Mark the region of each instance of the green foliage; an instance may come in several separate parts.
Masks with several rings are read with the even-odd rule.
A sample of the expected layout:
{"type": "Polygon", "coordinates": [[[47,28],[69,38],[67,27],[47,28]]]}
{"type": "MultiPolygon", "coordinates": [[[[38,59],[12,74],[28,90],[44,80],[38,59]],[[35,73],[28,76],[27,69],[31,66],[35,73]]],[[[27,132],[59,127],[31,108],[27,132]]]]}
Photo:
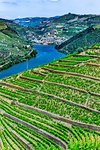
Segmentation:
{"type": "Polygon", "coordinates": [[[31,54],[32,57],[36,56],[36,55],[38,52],[34,49],[31,54]]]}
{"type": "Polygon", "coordinates": [[[84,49],[80,47],[77,49],[78,53],[80,53],[84,51],[84,49]]]}
{"type": "Polygon", "coordinates": [[[0,57],[4,58],[3,59],[1,63],[0,64],[0,71],[4,69],[6,69],[11,66],[15,64],[23,61],[27,59],[31,59],[29,58],[36,56],[37,52],[33,47],[29,47],[29,48],[27,47],[31,44],[22,37],[20,35],[18,31],[17,27],[19,27],[18,25],[13,23],[13,22],[7,20],[1,19],[0,24],[0,57]]]}
{"type": "MultiPolygon", "coordinates": [[[[100,132],[92,130],[87,126],[91,125],[95,125],[95,128],[100,126],[100,114],[96,111],[100,111],[100,106],[99,102],[100,96],[98,95],[100,86],[99,76],[100,69],[99,67],[86,65],[86,61],[91,62],[98,64],[100,63],[100,59],[96,59],[93,57],[82,56],[80,57],[74,54],[56,60],[51,63],[58,64],[56,63],[63,64],[75,65],[81,63],[78,61],[82,61],[80,66],[74,68],[68,67],[57,67],[48,65],[48,63],[40,66],[31,70],[27,70],[23,72],[4,79],[2,79],[0,87],[0,138],[2,142],[2,146],[5,150],[9,150],[11,149],[16,150],[18,149],[23,150],[27,150],[27,146],[31,146],[34,150],[62,150],[66,149],[73,150],[99,150],[100,144],[100,132]],[[68,71],[64,74],[50,73],[48,70],[44,71],[43,67],[47,68],[51,68],[57,70],[61,70],[68,71]],[[68,75],[68,72],[71,72],[78,73],[82,75],[87,75],[92,76],[87,78],[80,76],[68,75]],[[75,126],[74,127],[71,123],[72,120],[75,124],[77,121],[79,125],[75,126]],[[29,77],[31,79],[22,79],[21,76],[29,77]],[[86,128],[81,128],[80,124],[85,123],[84,126],[86,128]],[[59,62],[59,60],[66,60],[69,62],[59,62]],[[5,86],[2,82],[6,82],[9,86],[5,86]],[[66,119],[63,118],[63,121],[57,117],[65,117],[66,119]],[[34,83],[34,79],[40,79],[35,82],[34,83]],[[45,76],[42,74],[44,72],[45,76]],[[47,81],[53,82],[51,83],[47,81]],[[26,147],[25,142],[27,145],[26,147]]],[[[91,53],[93,53],[95,45],[88,51],[91,53]]],[[[12,54],[10,59],[14,59],[12,54]]],[[[2,63],[3,59],[0,60],[2,63]]],[[[21,49],[24,47],[20,47],[21,49]]]]}
{"type": "Polygon", "coordinates": [[[6,29],[7,27],[8,26],[4,23],[0,21],[0,30],[6,29]]]}
{"type": "MultiPolygon", "coordinates": [[[[55,47],[61,50],[68,51],[71,53],[76,52],[74,51],[78,51],[79,47],[82,48],[84,48],[84,46],[88,46],[88,47],[95,43],[95,44],[99,42],[100,40],[100,29],[98,28],[95,29],[95,31],[93,27],[91,27],[87,29],[86,30],[81,32],[78,34],[77,34],[68,40],[61,44],[61,45],[55,47]]],[[[83,50],[79,51],[79,52],[83,52],[81,51],[83,50]]]]}

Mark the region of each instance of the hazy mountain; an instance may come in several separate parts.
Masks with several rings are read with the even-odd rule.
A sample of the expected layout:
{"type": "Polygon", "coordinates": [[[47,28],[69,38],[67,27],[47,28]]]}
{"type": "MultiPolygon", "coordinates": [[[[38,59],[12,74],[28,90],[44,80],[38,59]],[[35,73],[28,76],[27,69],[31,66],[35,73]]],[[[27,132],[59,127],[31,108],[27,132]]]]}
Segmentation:
{"type": "Polygon", "coordinates": [[[59,16],[54,16],[56,17],[45,18],[47,17],[31,17],[23,18],[19,18],[12,20],[14,22],[20,25],[29,27],[33,27],[38,25],[44,22],[47,22],[53,20],[57,18],[59,18],[59,16]]]}

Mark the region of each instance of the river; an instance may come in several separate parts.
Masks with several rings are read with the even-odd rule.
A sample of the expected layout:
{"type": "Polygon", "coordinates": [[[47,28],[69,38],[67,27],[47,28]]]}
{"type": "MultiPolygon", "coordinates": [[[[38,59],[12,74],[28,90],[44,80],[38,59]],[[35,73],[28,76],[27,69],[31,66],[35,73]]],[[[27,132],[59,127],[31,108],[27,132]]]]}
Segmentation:
{"type": "Polygon", "coordinates": [[[27,69],[31,69],[32,68],[40,65],[54,60],[58,58],[64,57],[66,55],[57,51],[59,50],[56,50],[54,45],[35,45],[34,48],[38,51],[38,55],[37,53],[36,57],[34,57],[29,60],[16,64],[9,68],[0,72],[0,79],[6,77],[16,74],[23,71],[27,69]]]}

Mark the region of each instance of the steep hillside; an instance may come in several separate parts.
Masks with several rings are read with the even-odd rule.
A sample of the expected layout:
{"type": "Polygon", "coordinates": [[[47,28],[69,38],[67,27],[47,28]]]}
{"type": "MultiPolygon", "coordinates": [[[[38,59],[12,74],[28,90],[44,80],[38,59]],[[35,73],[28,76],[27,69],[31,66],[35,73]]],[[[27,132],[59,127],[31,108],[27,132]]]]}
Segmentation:
{"type": "Polygon", "coordinates": [[[100,43],[99,43],[81,53],[75,53],[64,57],[30,70],[27,70],[16,75],[0,80],[0,133],[1,149],[6,149],[23,150],[28,149],[33,150],[99,150],[100,148],[100,90],[100,43]]]}
{"type": "Polygon", "coordinates": [[[25,25],[25,23],[28,27],[17,25],[13,23],[8,23],[8,26],[10,26],[17,30],[18,34],[22,37],[33,43],[42,44],[54,44],[58,45],[68,40],[77,34],[85,30],[89,27],[96,24],[100,23],[100,16],[98,15],[81,15],[73,14],[69,13],[69,14],[64,15],[60,17],[56,17],[46,18],[48,20],[43,21],[42,23],[41,20],[42,19],[44,18],[28,18],[17,19],[13,21],[22,25],[25,25]],[[32,24],[39,24],[36,26],[32,26],[32,24]]]}
{"type": "Polygon", "coordinates": [[[74,14],[68,13],[70,14],[67,14],[56,19],[49,22],[45,22],[41,24],[36,27],[35,26],[34,32],[39,35],[39,38],[37,38],[38,40],[35,39],[34,41],[38,43],[41,43],[46,44],[51,43],[49,44],[53,43],[57,45],[58,45],[69,39],[79,33],[83,31],[89,27],[96,24],[100,23],[100,15],[96,16],[98,15],[80,15],[74,14]]]}
{"type": "Polygon", "coordinates": [[[100,42],[100,25],[97,25],[90,27],[74,36],[68,40],[67,40],[59,45],[58,45],[55,47],[61,51],[68,53],[72,53],[79,50],[83,50],[81,49],[84,48],[86,46],[92,46],[90,45],[95,44],[99,42],[100,42]]]}
{"type": "Polygon", "coordinates": [[[6,69],[7,68],[11,66],[16,63],[20,62],[26,59],[26,58],[30,58],[30,57],[34,56],[35,53],[36,55],[36,50],[33,49],[32,45],[25,40],[22,39],[18,34],[17,30],[14,30],[14,28],[11,28],[10,24],[8,27],[8,24],[6,20],[3,22],[0,21],[0,70],[6,69]]]}
{"type": "Polygon", "coordinates": [[[6,24],[5,24],[2,22],[0,22],[0,30],[5,29],[7,28],[6,24]]]}
{"type": "Polygon", "coordinates": [[[57,16],[48,18],[44,17],[31,17],[23,18],[19,18],[12,20],[14,22],[22,26],[33,27],[38,25],[44,22],[47,22],[55,19],[59,17],[60,16],[57,16]]]}
{"type": "Polygon", "coordinates": [[[2,19],[1,17],[0,21],[6,24],[7,24],[7,26],[11,28],[17,32],[17,33],[20,37],[21,38],[28,41],[33,43],[35,41],[32,41],[38,37],[38,35],[33,31],[35,31],[34,28],[30,27],[27,27],[19,25],[10,20],[2,19]]]}

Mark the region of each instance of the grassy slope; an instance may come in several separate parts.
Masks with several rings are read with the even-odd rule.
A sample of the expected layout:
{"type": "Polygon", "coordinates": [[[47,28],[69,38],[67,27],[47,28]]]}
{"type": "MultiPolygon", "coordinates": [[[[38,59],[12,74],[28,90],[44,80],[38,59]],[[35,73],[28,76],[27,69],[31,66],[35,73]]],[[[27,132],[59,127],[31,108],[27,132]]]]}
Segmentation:
{"type": "MultiPolygon", "coordinates": [[[[36,92],[31,93],[18,90],[4,86],[0,85],[0,100],[1,116],[0,120],[1,124],[1,128],[6,129],[1,131],[2,142],[4,138],[3,146],[11,147],[16,150],[16,146],[22,147],[23,150],[25,146],[18,139],[14,141],[15,137],[12,135],[13,131],[17,131],[14,134],[22,137],[33,147],[37,150],[45,149],[46,150],[57,150],[66,149],[63,145],[65,142],[69,150],[99,150],[100,146],[100,133],[86,128],[76,127],[68,123],[58,121],[48,116],[38,112],[23,108],[23,106],[11,105],[11,101],[16,101],[20,103],[25,104],[34,108],[38,109],[38,108],[51,113],[65,117],[67,119],[71,119],[83,123],[94,125],[100,127],[100,114],[79,107],[69,103],[69,102],[73,102],[79,105],[82,105],[89,108],[89,109],[93,109],[100,112],[100,105],[99,101],[100,95],[98,96],[93,95],[93,93],[100,93],[100,80],[96,80],[84,77],[77,77],[79,76],[57,73],[51,73],[43,69],[43,67],[57,70],[70,72],[77,73],[85,75],[89,75],[95,78],[100,78],[99,71],[100,73],[100,66],[91,66],[93,65],[88,66],[87,63],[100,64],[100,58],[96,59],[92,57],[88,56],[84,56],[78,57],[80,56],[72,57],[76,54],[65,56],[65,57],[29,70],[23,72],[1,80],[1,81],[22,87],[28,89],[35,91],[36,92]],[[21,124],[21,122],[18,123],[18,120],[14,121],[4,116],[4,112],[16,117],[38,128],[37,132],[32,129],[31,128],[21,124]],[[60,64],[59,61],[60,60],[82,61],[79,66],[75,66],[75,68],[71,68],[70,65],[76,65],[80,63],[68,63],[69,67],[52,66],[49,64],[60,64]],[[30,81],[25,79],[21,79],[20,76],[28,77],[34,79],[38,79],[42,80],[43,84],[36,82],[30,81]],[[47,139],[45,134],[41,135],[43,133],[38,129],[42,129],[53,136],[50,141],[49,137],[47,139]],[[52,138],[54,138],[53,135],[63,141],[63,144],[57,143],[52,138]],[[35,73],[30,72],[34,71],[42,73],[40,76],[35,73]],[[58,98],[62,98],[69,101],[67,103],[58,98]],[[62,85],[57,85],[57,83],[66,85],[66,87],[60,86],[62,85]],[[48,94],[56,96],[56,98],[46,95],[48,94]],[[86,92],[83,92],[75,89],[80,89],[86,92]],[[47,83],[47,81],[54,82],[52,83],[47,83]],[[10,126],[10,131],[8,130],[10,126]]],[[[80,54],[84,55],[88,53],[86,52],[91,52],[95,54],[100,51],[100,43],[89,49],[80,54]]],[[[61,64],[64,65],[64,62],[61,64]]]]}
{"type": "Polygon", "coordinates": [[[20,37],[20,38],[24,39],[28,41],[32,41],[32,38],[33,40],[36,36],[37,38],[37,36],[33,30],[33,28],[29,27],[22,26],[17,24],[12,21],[3,19],[0,19],[0,21],[6,23],[4,24],[8,24],[6,25],[11,28],[17,32],[17,33],[20,37]]]}
{"type": "Polygon", "coordinates": [[[5,24],[2,22],[0,22],[0,30],[5,29],[7,28],[6,24],[5,24]]]}

